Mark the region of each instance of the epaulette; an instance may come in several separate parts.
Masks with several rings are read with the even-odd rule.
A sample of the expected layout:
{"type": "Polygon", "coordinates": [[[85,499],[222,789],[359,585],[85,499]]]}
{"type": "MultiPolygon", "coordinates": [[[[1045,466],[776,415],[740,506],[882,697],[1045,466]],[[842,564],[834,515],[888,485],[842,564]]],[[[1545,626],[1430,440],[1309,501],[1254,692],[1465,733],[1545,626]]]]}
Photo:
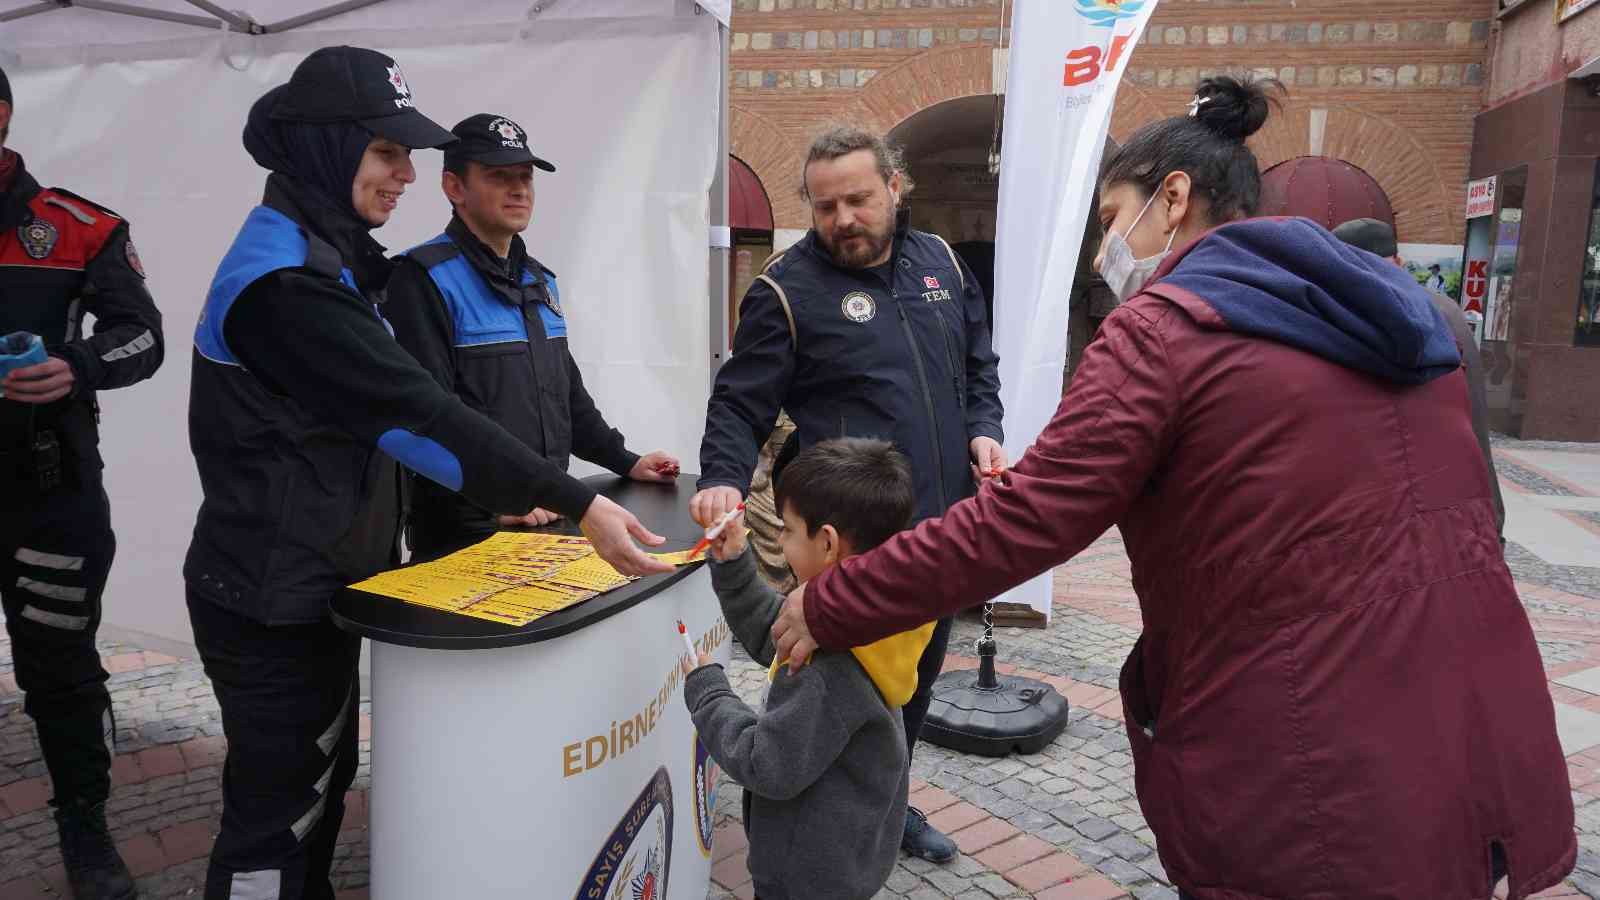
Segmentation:
{"type": "Polygon", "coordinates": [[[446,261],[460,255],[460,248],[452,241],[446,240],[421,245],[401,254],[414,260],[424,268],[429,269],[446,261]]]}
{"type": "Polygon", "coordinates": [[[61,196],[45,196],[41,202],[63,209],[84,225],[95,225],[99,219],[94,213],[102,213],[117,219],[125,221],[124,217],[110,209],[65,189],[58,187],[51,187],[46,190],[48,194],[61,196]]]}

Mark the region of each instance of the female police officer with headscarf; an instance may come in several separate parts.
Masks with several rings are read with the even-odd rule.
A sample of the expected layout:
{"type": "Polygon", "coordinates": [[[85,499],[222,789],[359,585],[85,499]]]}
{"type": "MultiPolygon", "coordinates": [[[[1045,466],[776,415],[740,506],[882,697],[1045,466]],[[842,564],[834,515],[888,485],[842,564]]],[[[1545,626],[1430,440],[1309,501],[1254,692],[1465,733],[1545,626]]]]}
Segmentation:
{"type": "Polygon", "coordinates": [[[632,516],[576,481],[444,391],[392,338],[378,305],[390,265],[369,232],[385,223],[414,176],[409,149],[444,146],[454,137],[415,109],[408,84],[395,61],[372,50],[336,46],[316,51],[297,67],[288,83],[266,93],[251,109],[243,143],[256,162],[269,170],[263,203],[252,210],[214,277],[196,333],[188,426],[204,494],[184,572],[195,641],[221,706],[229,747],[224,776],[224,813],[208,874],[205,898],[332,898],[328,874],[347,789],[357,768],[358,638],[339,632],[328,619],[327,603],[340,587],[397,563],[402,498],[397,462],[499,513],[514,514],[541,506],[580,522],[601,556],[629,575],[666,570],[628,537],[659,544],[632,516]]]}

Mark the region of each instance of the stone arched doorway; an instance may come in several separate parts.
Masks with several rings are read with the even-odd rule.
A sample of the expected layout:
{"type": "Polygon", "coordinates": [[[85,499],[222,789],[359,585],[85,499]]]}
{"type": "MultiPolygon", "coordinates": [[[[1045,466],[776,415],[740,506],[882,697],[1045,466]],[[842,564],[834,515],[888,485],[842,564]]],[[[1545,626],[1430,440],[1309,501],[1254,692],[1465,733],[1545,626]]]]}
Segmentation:
{"type": "MultiPolygon", "coordinates": [[[[989,157],[997,115],[1003,115],[1004,96],[985,94],[951,99],[920,109],[893,127],[888,134],[890,141],[902,150],[907,170],[916,185],[906,201],[912,227],[940,235],[950,242],[975,274],[990,301],[991,324],[999,177],[989,172],[989,157]]],[[[1067,374],[1069,378],[1084,348],[1116,301],[1091,266],[1102,235],[1091,203],[1070,302],[1067,374]]],[[[1117,145],[1108,138],[1107,152],[1117,145]]]]}
{"type": "Polygon", "coordinates": [[[1375,178],[1360,167],[1344,160],[1323,156],[1301,156],[1283,161],[1263,171],[1259,214],[1265,216],[1300,216],[1312,219],[1330,230],[1347,221],[1360,218],[1371,218],[1395,226],[1395,211],[1388,194],[1375,178]]]}
{"type": "Polygon", "coordinates": [[[995,231],[998,196],[998,177],[989,172],[988,158],[998,106],[1004,105],[1002,96],[978,95],[944,101],[913,114],[888,132],[889,141],[902,150],[906,169],[915,184],[905,203],[912,227],[943,236],[968,264],[985,290],[985,296],[992,299],[995,231]]]}

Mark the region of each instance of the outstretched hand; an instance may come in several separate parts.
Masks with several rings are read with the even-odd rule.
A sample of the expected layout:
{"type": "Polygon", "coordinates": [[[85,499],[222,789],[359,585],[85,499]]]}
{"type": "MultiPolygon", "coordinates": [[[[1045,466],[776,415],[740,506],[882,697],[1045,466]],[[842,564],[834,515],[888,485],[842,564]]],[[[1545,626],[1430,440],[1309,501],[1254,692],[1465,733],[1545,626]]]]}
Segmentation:
{"type": "Polygon", "coordinates": [[[596,496],[579,524],[581,530],[594,546],[597,554],[622,574],[634,577],[671,572],[675,567],[647,554],[634,543],[635,539],[647,546],[660,546],[666,539],[647,530],[633,514],[605,497],[596,496]]]}

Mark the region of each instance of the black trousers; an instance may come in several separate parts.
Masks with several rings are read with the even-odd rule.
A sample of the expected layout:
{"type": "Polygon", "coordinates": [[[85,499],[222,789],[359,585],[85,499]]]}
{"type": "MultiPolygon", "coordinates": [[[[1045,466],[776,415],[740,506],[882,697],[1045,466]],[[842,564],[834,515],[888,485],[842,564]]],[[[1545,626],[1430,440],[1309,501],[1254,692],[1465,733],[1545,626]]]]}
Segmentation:
{"type": "Polygon", "coordinates": [[[941,673],[947,651],[953,618],[945,618],[938,621],[929,642],[918,663],[918,685],[915,693],[903,708],[903,718],[908,746],[908,756],[913,753],[932,699],[933,682],[941,673]]]}
{"type": "Polygon", "coordinates": [[[34,720],[57,803],[94,804],[108,798],[114,729],[107,678],[94,643],[102,612],[102,596],[115,551],[108,500],[99,479],[41,494],[6,487],[9,511],[0,518],[0,589],[17,682],[25,697],[24,711],[34,720]]]}
{"type": "Polygon", "coordinates": [[[329,621],[271,627],[223,608],[189,591],[188,604],[197,647],[220,705],[228,747],[223,776],[223,817],[207,873],[205,900],[227,900],[231,897],[263,897],[278,900],[330,900],[335,895],[328,875],[344,811],[344,799],[358,766],[359,638],[340,631],[329,621]]]}

